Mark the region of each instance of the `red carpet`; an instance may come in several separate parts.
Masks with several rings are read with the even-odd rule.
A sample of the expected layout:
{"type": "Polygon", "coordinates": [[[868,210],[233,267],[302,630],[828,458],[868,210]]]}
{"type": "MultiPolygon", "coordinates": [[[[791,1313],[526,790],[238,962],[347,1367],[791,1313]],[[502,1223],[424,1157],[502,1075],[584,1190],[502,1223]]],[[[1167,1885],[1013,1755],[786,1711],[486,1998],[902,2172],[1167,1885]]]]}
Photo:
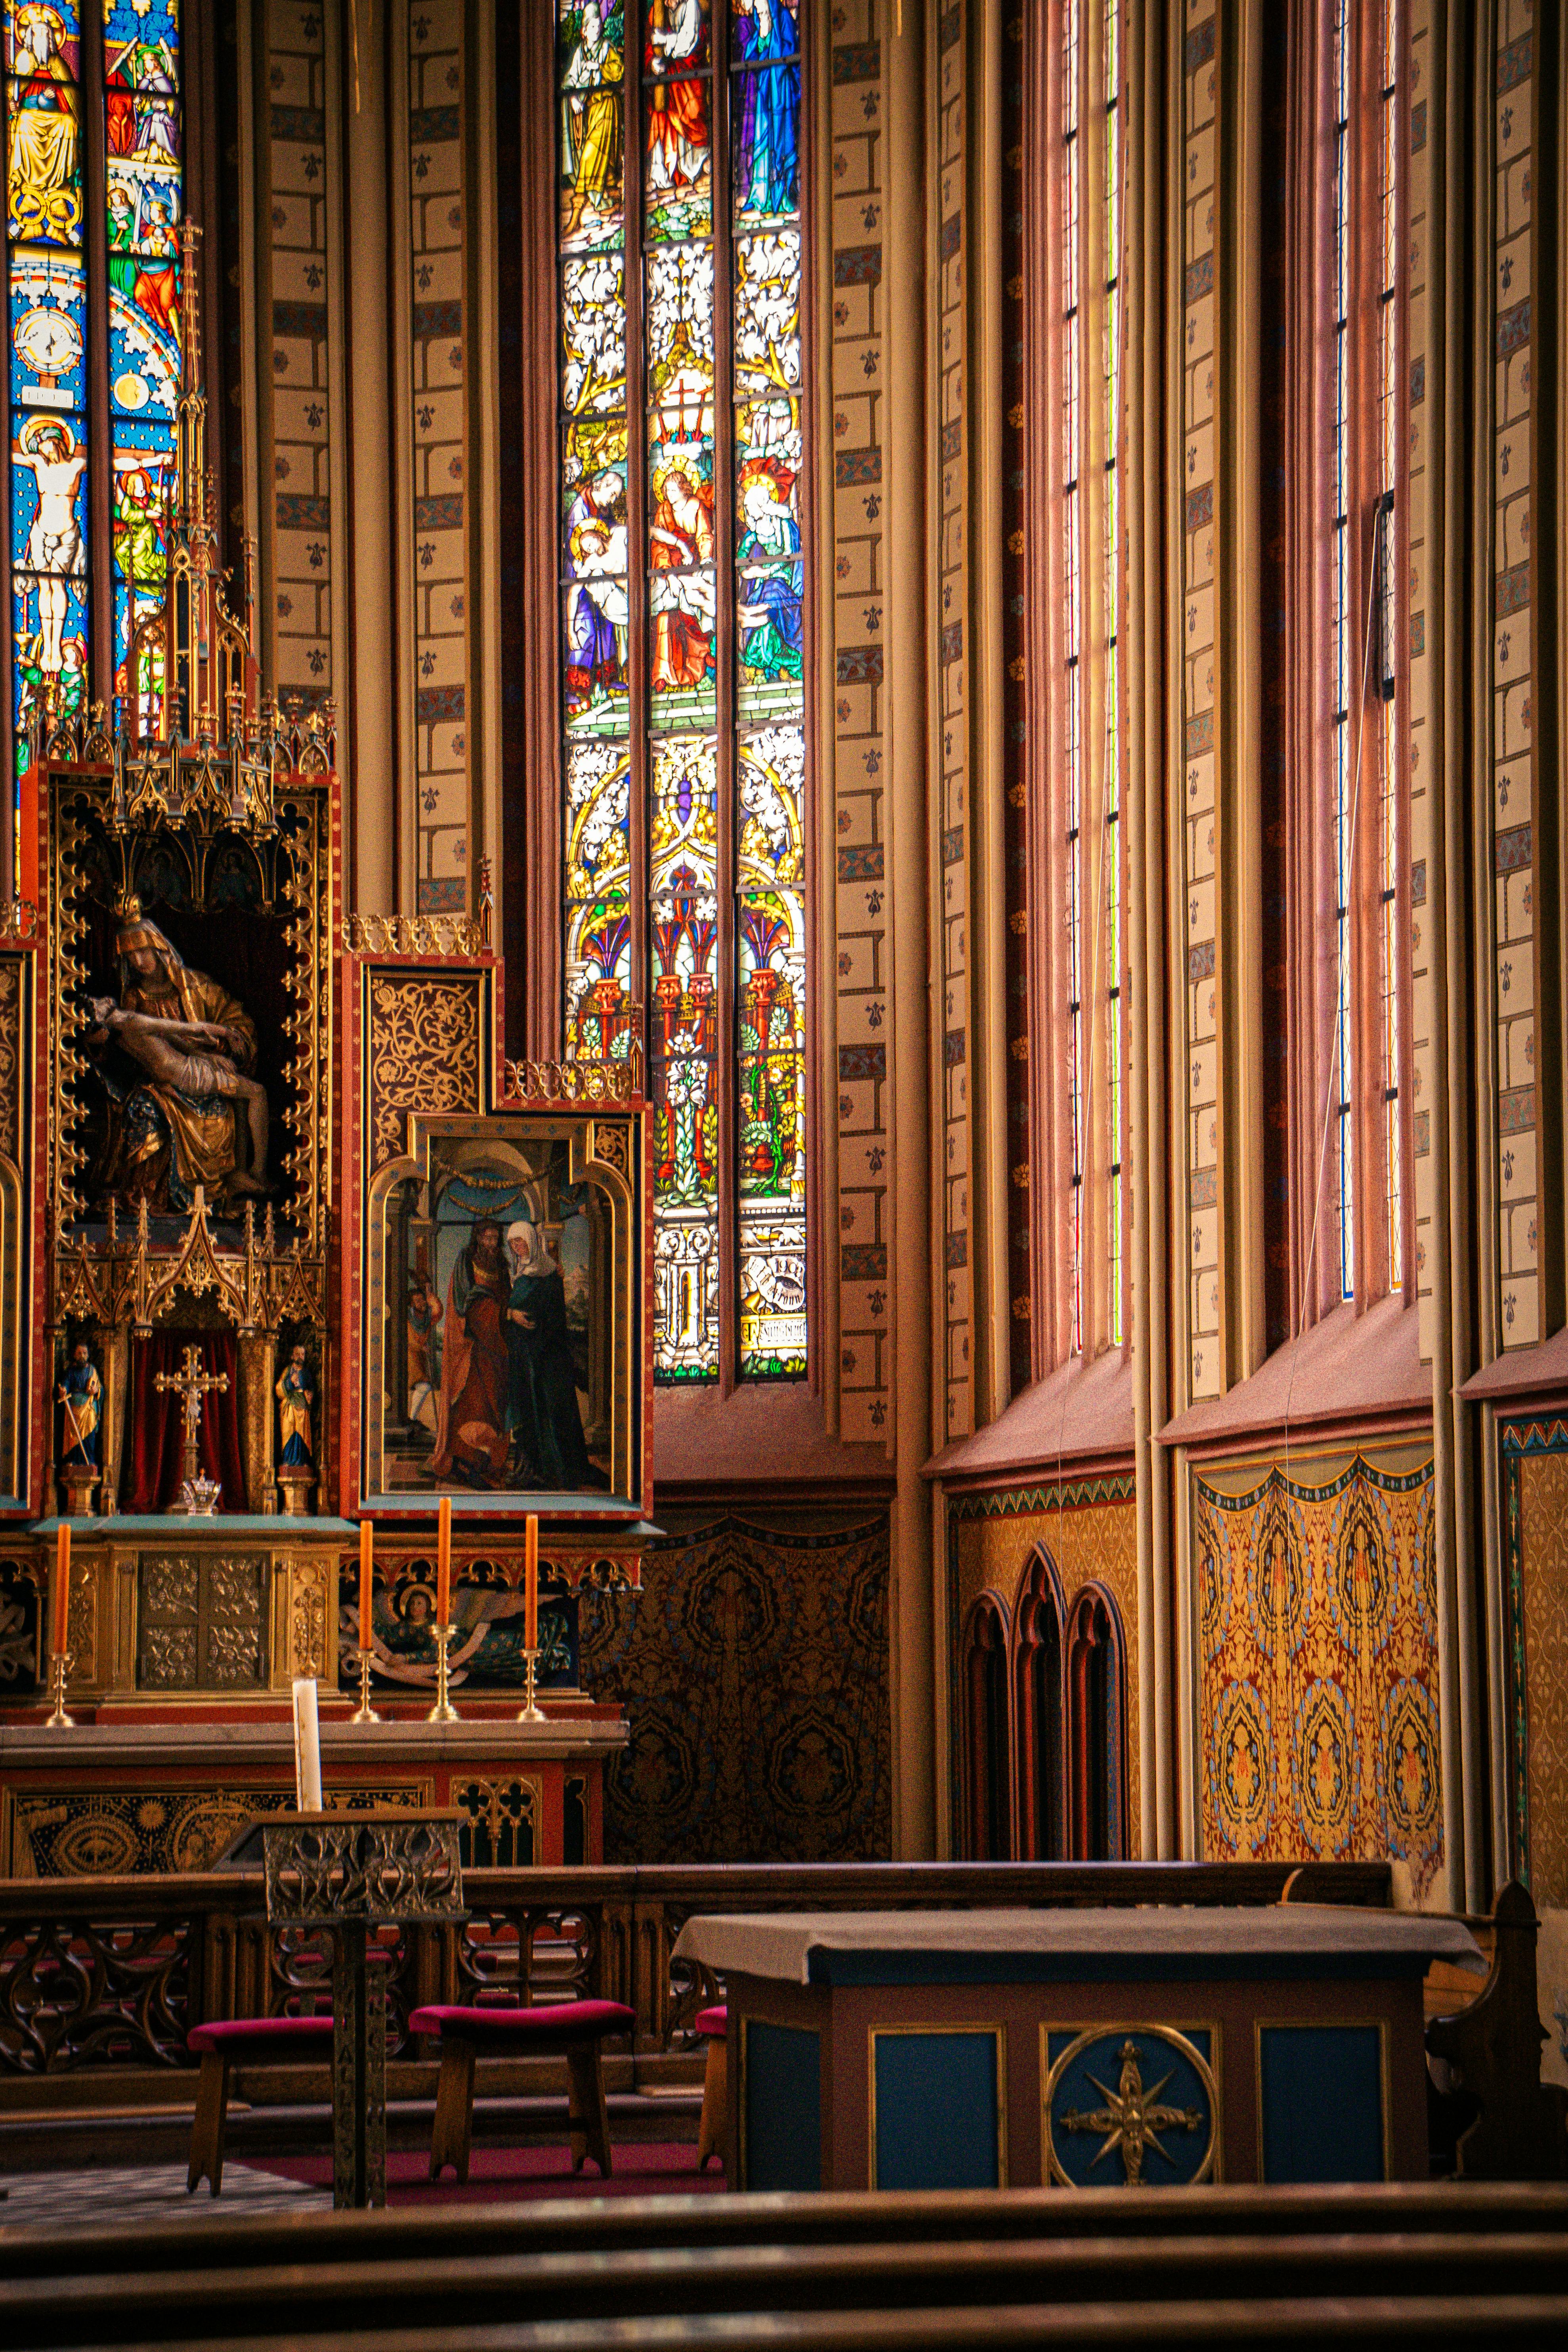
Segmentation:
{"type": "MultiPolygon", "coordinates": [[[[474,2149],[468,2184],[458,2186],[448,2170],[439,2183],[428,2180],[428,2155],[416,2151],[389,2152],[387,2159],[388,2206],[438,2203],[506,2201],[535,2198],[631,2197],[662,2193],[717,2193],[726,2187],[723,2170],[716,2159],[699,2175],[694,2144],[632,2143],[614,2148],[614,2174],[602,2180],[591,2159],[574,2175],[568,2148],[559,2145],[474,2149]]],[[[253,2168],[312,2186],[331,2186],[331,2158],[326,2155],[296,2158],[243,2159],[253,2168]]]]}

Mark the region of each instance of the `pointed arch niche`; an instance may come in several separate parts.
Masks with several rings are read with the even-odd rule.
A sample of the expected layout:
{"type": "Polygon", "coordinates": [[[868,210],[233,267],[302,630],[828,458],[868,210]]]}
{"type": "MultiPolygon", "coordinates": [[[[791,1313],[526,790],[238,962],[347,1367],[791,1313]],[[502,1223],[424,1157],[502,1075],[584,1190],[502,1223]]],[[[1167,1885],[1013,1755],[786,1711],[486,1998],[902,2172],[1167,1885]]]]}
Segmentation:
{"type": "Polygon", "coordinates": [[[973,1860],[1121,1860],[1128,1853],[1126,1790],[1127,1645],[1121,1612],[1106,1586],[1091,1580],[1066,1600],[1058,1569],[1044,1545],[1036,1545],[1026,1563],[1011,1612],[1000,1595],[989,1590],[977,1596],[964,1622],[960,1648],[963,1718],[963,1852],[973,1860]]]}
{"type": "Polygon", "coordinates": [[[1014,1781],[1009,1701],[1009,1624],[1005,1605],[989,1591],[977,1596],[965,1622],[962,1646],[964,1713],[964,1800],[966,1848],[972,1859],[1009,1860],[1014,1851],[1012,1790],[1014,1781]]]}

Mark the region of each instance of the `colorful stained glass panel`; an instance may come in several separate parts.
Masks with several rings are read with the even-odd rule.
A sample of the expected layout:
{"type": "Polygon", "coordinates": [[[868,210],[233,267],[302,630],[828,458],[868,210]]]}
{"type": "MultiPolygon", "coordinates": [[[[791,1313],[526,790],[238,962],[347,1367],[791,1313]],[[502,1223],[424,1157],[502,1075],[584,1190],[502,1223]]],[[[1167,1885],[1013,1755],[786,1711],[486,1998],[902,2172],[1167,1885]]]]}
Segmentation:
{"type": "Polygon", "coordinates": [[[799,211],[799,152],[800,78],[797,66],[786,66],[736,76],[732,142],[732,184],[737,228],[793,218],[799,211]]]}
{"type": "Polygon", "coordinates": [[[117,447],[128,442],[121,420],[173,422],[178,400],[181,365],[178,335],[179,270],[172,265],[158,265],[156,286],[144,278],[138,282],[142,300],[133,299],[112,285],[110,296],[110,383],[117,447]],[[167,318],[165,305],[174,305],[173,321],[167,318]]]}
{"type": "Polygon", "coordinates": [[[5,0],[3,10],[6,71],[26,75],[37,70],[47,73],[61,67],[71,79],[78,79],[79,64],[79,11],[76,0],[5,0]]]}
{"type": "Polygon", "coordinates": [[[14,704],[19,767],[26,762],[25,732],[41,708],[45,683],[53,680],[61,714],[69,715],[83,708],[87,698],[87,632],[86,583],[84,576],[42,575],[16,569],[13,574],[13,660],[14,704]]]}
{"type": "Polygon", "coordinates": [[[658,76],[700,67],[710,60],[711,38],[709,0],[650,0],[645,25],[644,66],[646,75],[658,76]]]}
{"type": "Polygon", "coordinates": [[[625,733],[627,719],[626,642],[628,603],[626,580],[599,576],[586,569],[566,587],[563,597],[564,682],[568,732],[602,735],[625,733]]]}
{"type": "Polygon", "coordinates": [[[645,234],[649,245],[710,236],[713,223],[709,81],[694,78],[653,83],[648,89],[645,167],[645,234]]]}
{"type": "Polygon", "coordinates": [[[560,167],[561,242],[565,249],[611,242],[621,235],[624,178],[623,20],[620,9],[604,16],[591,0],[584,5],[563,6],[559,19],[561,118],[560,167]]]}
{"type": "Polygon", "coordinates": [[[619,415],[625,412],[626,330],[623,257],[618,251],[605,251],[563,263],[561,284],[562,399],[569,417],[619,415]]]}
{"type": "Polygon", "coordinates": [[[755,396],[779,393],[790,397],[798,393],[800,375],[800,238],[794,230],[738,240],[735,249],[735,291],[734,359],[736,391],[755,396]]]}
{"type": "Polygon", "coordinates": [[[132,89],[165,93],[178,89],[180,81],[180,11],[176,0],[103,0],[106,72],[112,89],[117,79],[132,89]]]}
{"type": "Polygon", "coordinates": [[[15,255],[10,274],[11,364],[10,391],[14,431],[20,422],[15,412],[42,411],[81,412],[86,403],[85,337],[86,331],[85,289],[82,261],[73,256],[32,254],[15,255]]]}
{"type": "Polygon", "coordinates": [[[12,242],[79,247],[82,242],[82,141],[78,91],[63,78],[46,70],[11,81],[7,89],[8,120],[7,236],[12,242]]]}

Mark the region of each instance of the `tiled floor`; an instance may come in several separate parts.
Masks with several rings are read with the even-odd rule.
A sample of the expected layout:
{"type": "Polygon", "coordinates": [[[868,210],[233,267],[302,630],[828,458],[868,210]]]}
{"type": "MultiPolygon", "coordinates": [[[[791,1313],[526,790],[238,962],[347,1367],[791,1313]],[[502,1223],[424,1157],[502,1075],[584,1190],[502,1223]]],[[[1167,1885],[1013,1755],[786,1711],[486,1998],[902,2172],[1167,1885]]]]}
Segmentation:
{"type": "Polygon", "coordinates": [[[8,2193],[0,2205],[0,2227],[51,2225],[71,2230],[184,2214],[195,2216],[300,2208],[331,2207],[330,2178],[325,2189],[230,2162],[225,2166],[222,2198],[213,2200],[205,2182],[195,2194],[187,2194],[185,2164],[0,2175],[0,2184],[8,2193]]]}

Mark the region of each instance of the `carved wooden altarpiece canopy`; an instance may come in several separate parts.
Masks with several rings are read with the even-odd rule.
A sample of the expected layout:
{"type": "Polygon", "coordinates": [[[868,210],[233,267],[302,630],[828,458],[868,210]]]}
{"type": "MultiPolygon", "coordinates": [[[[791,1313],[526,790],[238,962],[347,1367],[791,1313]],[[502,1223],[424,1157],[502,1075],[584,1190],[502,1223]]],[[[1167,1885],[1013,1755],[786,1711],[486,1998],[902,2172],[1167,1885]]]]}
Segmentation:
{"type": "Polygon", "coordinates": [[[160,592],[134,619],[111,710],[44,710],[24,788],[17,897],[0,911],[0,1874],[201,1866],[244,1816],[291,1798],[283,1700],[297,1673],[348,1691],[348,1653],[367,1646],[385,1738],[368,1733],[337,1772],[329,1738],[329,1801],[458,1803],[470,1814],[469,1859],[556,1861],[597,1855],[603,1756],[626,1737],[617,1713],[578,1690],[577,1593],[637,1583],[650,1499],[647,1141],[638,1062],[523,1066],[506,1060],[485,874],[477,918],[351,916],[342,906],[342,797],[331,704],[284,711],[262,686],[249,548],[236,614],[217,555],[192,255],[186,254],[184,380],[160,592]],[[69,1709],[83,1729],[157,1726],[145,1764],[96,1774],[79,1734],[36,1734],[47,1673],[46,1598],[58,1513],[73,1518],[69,1709]],[[437,1739],[423,1726],[434,1681],[435,1530],[440,1496],[454,1504],[452,1686],[464,1721],[437,1739]],[[531,1762],[518,1727],[525,1521],[542,1518],[541,1679],[549,1732],[531,1762]],[[372,1622],[361,1626],[356,1520],[369,1514],[378,1531],[372,1622]],[[202,1720],[245,1735],[226,1778],[203,1752],[202,1720]]]}

